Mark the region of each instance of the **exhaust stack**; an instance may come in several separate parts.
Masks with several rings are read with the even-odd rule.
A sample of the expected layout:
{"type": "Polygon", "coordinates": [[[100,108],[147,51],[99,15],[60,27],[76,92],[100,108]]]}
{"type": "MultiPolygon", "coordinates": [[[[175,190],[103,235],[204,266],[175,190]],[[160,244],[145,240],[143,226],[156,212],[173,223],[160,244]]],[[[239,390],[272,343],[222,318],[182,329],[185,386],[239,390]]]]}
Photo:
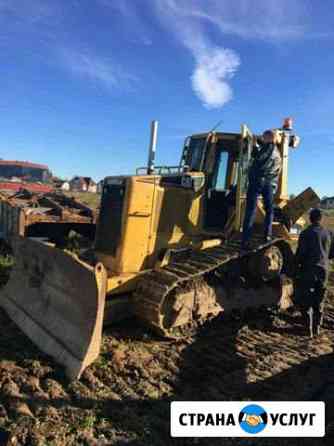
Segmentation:
{"type": "Polygon", "coordinates": [[[158,125],[158,121],[155,120],[151,122],[151,133],[149,150],[148,165],[147,172],[149,175],[154,173],[155,159],[156,147],[157,141],[158,125]]]}

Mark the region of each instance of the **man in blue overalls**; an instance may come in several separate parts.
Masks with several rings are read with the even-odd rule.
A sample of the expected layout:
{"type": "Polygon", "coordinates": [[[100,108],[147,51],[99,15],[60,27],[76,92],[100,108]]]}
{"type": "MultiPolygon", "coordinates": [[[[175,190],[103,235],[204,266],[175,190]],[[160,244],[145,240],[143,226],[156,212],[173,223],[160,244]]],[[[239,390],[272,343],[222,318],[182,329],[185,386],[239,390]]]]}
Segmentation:
{"type": "Polygon", "coordinates": [[[242,244],[241,249],[245,250],[249,249],[249,243],[255,218],[258,198],[261,195],[263,199],[265,211],[264,232],[264,241],[270,241],[272,234],[273,210],[273,203],[274,195],[277,189],[278,181],[282,166],[282,160],[278,149],[274,141],[275,137],[273,130],[266,130],[263,134],[263,142],[260,144],[255,143],[252,155],[253,159],[249,172],[249,181],[244,222],[243,225],[242,244]]]}

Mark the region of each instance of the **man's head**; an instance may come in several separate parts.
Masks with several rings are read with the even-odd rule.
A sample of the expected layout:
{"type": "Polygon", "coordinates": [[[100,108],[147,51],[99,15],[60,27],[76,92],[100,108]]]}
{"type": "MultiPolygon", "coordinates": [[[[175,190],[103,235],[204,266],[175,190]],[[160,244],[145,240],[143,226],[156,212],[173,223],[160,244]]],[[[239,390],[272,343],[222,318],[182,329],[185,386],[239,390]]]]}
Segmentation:
{"type": "Polygon", "coordinates": [[[318,224],[321,222],[322,218],[322,213],[320,209],[316,208],[315,208],[311,210],[309,215],[310,221],[313,224],[318,224]]]}
{"type": "Polygon", "coordinates": [[[263,135],[263,141],[265,144],[269,143],[273,143],[274,141],[274,133],[271,129],[264,131],[262,137],[263,135]]]}

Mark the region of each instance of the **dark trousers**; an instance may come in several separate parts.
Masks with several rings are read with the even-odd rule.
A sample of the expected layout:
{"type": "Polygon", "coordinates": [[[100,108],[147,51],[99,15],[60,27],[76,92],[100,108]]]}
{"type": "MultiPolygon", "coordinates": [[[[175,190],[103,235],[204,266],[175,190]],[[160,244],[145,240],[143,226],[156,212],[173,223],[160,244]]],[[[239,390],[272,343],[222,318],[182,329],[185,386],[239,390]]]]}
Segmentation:
{"type": "Polygon", "coordinates": [[[273,209],[273,199],[275,187],[270,182],[251,180],[249,183],[247,194],[246,207],[244,220],[243,227],[242,244],[244,245],[250,240],[255,217],[256,214],[257,202],[259,196],[262,195],[265,209],[264,234],[265,237],[268,237],[272,235],[273,209]]]}
{"type": "Polygon", "coordinates": [[[326,293],[326,271],[319,268],[314,268],[314,270],[306,271],[302,273],[297,281],[296,291],[297,293],[297,302],[300,306],[304,323],[309,328],[309,332],[311,336],[318,334],[323,321],[326,293]]]}

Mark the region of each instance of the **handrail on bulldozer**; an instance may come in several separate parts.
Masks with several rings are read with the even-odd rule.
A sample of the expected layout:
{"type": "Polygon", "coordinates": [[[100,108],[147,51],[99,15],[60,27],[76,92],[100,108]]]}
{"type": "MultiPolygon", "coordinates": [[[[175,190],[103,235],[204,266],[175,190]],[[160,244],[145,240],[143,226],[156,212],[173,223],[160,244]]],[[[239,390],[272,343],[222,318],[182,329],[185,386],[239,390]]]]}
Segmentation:
{"type": "MultiPolygon", "coordinates": [[[[179,174],[183,172],[183,167],[181,166],[167,166],[164,165],[160,166],[154,166],[154,168],[152,174],[160,175],[164,173],[171,174],[179,174]]],[[[147,167],[140,167],[136,169],[136,175],[147,175],[147,167]]]]}

